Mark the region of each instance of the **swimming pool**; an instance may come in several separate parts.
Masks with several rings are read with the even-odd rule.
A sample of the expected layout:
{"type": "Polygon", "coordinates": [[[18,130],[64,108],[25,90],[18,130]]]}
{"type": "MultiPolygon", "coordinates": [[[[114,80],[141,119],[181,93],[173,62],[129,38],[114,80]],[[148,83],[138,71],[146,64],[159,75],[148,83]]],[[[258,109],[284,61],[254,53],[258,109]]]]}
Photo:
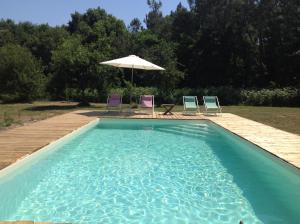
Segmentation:
{"type": "Polygon", "coordinates": [[[48,150],[10,173],[0,177],[0,220],[27,220],[78,223],[236,223],[242,220],[246,223],[299,223],[300,215],[300,176],[299,171],[251,144],[208,121],[126,120],[104,120],[48,150]]]}

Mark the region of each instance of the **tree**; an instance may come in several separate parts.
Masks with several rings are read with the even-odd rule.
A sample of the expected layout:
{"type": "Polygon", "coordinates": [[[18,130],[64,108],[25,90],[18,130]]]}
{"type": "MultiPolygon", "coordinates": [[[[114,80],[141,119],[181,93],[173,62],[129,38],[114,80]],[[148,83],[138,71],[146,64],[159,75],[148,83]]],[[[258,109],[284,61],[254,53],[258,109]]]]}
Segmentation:
{"type": "MultiPolygon", "coordinates": [[[[128,31],[123,21],[117,19],[111,15],[107,14],[103,9],[98,8],[96,9],[89,9],[86,13],[82,14],[76,13],[70,22],[68,28],[71,32],[80,36],[82,45],[88,49],[94,64],[97,65],[102,61],[127,55],[131,53],[130,47],[131,41],[128,31]],[[85,30],[89,32],[82,32],[83,26],[85,30]]],[[[107,66],[94,66],[93,69],[96,79],[89,88],[96,88],[101,95],[105,94],[111,86],[120,86],[122,82],[122,74],[115,69],[107,66]]]]}
{"type": "Polygon", "coordinates": [[[184,52],[180,58],[186,59],[187,55],[184,50],[189,48],[191,60],[183,64],[188,63],[187,70],[188,74],[186,85],[195,87],[200,86],[216,86],[229,85],[241,87],[248,87],[256,83],[264,86],[265,81],[261,79],[262,75],[257,60],[258,52],[257,41],[257,33],[254,27],[253,23],[255,4],[251,1],[238,0],[234,1],[220,0],[222,1],[196,0],[192,4],[191,15],[181,10],[177,12],[186,16],[181,16],[179,20],[192,18],[192,21],[184,24],[190,24],[191,29],[187,32],[179,32],[185,34],[190,32],[190,36],[182,38],[179,42],[181,48],[184,43],[188,44],[186,48],[179,49],[179,53],[184,52]]]}
{"type": "Polygon", "coordinates": [[[162,3],[161,1],[149,0],[147,0],[147,3],[150,9],[150,11],[146,16],[145,20],[144,21],[148,29],[157,34],[160,34],[163,30],[162,31],[164,19],[161,11],[162,3]]]}
{"type": "Polygon", "coordinates": [[[166,92],[172,91],[183,78],[183,73],[177,69],[177,61],[176,56],[174,50],[174,44],[163,39],[149,30],[144,31],[140,32],[136,35],[135,44],[132,49],[134,53],[156,64],[160,65],[166,69],[166,70],[162,72],[152,71],[144,71],[140,70],[139,75],[135,78],[135,82],[137,85],[148,86],[154,86],[158,87],[166,92]]]}
{"type": "Polygon", "coordinates": [[[13,30],[14,30],[16,25],[15,24],[12,20],[5,20],[1,19],[0,22],[0,47],[1,47],[7,44],[12,43],[15,41],[14,38],[13,30]]]}
{"type": "Polygon", "coordinates": [[[18,45],[9,44],[0,48],[0,95],[3,101],[24,101],[29,102],[43,96],[44,93],[45,77],[43,74],[41,65],[39,61],[31,54],[29,50],[18,45]]]}
{"type": "Polygon", "coordinates": [[[260,61],[265,67],[266,73],[268,80],[279,85],[284,85],[282,86],[300,84],[299,71],[300,73],[300,61],[296,59],[293,56],[296,51],[300,49],[300,2],[296,0],[271,0],[267,1],[259,1],[257,2],[255,26],[258,32],[259,56],[260,61]]]}
{"type": "Polygon", "coordinates": [[[186,74],[185,81],[180,85],[194,86],[188,82],[194,82],[190,79],[193,79],[193,74],[191,74],[191,69],[195,66],[192,62],[193,60],[191,56],[193,53],[194,44],[197,36],[197,29],[196,24],[197,19],[195,15],[190,11],[186,8],[179,4],[174,12],[171,13],[169,17],[170,23],[170,39],[174,44],[174,48],[175,54],[177,58],[178,64],[178,69],[186,74]]]}
{"type": "Polygon", "coordinates": [[[128,28],[130,32],[135,33],[139,32],[143,30],[143,27],[140,20],[138,18],[134,18],[130,23],[129,28],[128,28]]]}
{"type": "Polygon", "coordinates": [[[54,76],[52,79],[51,85],[55,90],[57,95],[61,95],[66,88],[73,88],[78,89],[81,97],[81,104],[88,105],[87,100],[85,96],[85,91],[88,87],[92,86],[93,81],[96,80],[94,70],[98,63],[93,60],[93,56],[89,50],[81,44],[81,40],[78,36],[73,36],[66,40],[53,52],[52,59],[54,76]]]}
{"type": "Polygon", "coordinates": [[[35,56],[41,60],[43,64],[46,68],[45,73],[47,74],[50,70],[49,66],[51,61],[52,51],[56,49],[63,41],[69,37],[68,33],[64,28],[56,27],[53,28],[47,25],[39,25],[36,32],[35,36],[36,38],[29,44],[27,44],[28,47],[35,56]]]}
{"type": "MultiPolygon", "coordinates": [[[[75,12],[67,26],[52,27],[46,24],[37,25],[29,22],[16,23],[11,20],[0,20],[0,47],[6,47],[10,45],[21,47],[23,52],[31,53],[30,58],[39,67],[50,81],[47,90],[49,94],[55,98],[64,98],[67,87],[79,93],[83,102],[87,91],[98,92],[103,98],[106,94],[109,88],[125,86],[130,74],[128,70],[119,70],[106,66],[98,66],[99,62],[132,54],[138,55],[167,69],[163,72],[145,72],[140,70],[135,78],[135,84],[143,87],[155,86],[164,91],[164,95],[171,94],[174,88],[184,87],[193,88],[230,85],[234,88],[262,88],[272,86],[300,86],[300,64],[299,60],[300,42],[300,7],[299,0],[188,0],[188,8],[179,3],[176,10],[164,16],[161,10],[162,4],[161,0],[147,0],[149,10],[144,21],[146,25],[144,29],[140,20],[136,18],[131,21],[130,25],[126,28],[124,22],[109,14],[102,8],[89,9],[84,13],[75,12]]],[[[12,66],[21,66],[19,62],[12,66]]],[[[17,61],[15,54],[13,61],[17,61]]]]}

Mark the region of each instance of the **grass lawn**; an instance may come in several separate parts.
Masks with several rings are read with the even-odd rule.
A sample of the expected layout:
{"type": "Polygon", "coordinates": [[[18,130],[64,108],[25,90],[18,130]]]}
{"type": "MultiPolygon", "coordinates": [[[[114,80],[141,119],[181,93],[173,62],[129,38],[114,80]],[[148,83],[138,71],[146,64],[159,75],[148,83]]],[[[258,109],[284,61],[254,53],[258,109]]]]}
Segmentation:
{"type": "Polygon", "coordinates": [[[41,102],[38,101],[31,104],[27,103],[7,104],[0,104],[0,129],[6,127],[18,125],[33,121],[45,119],[53,116],[69,112],[74,110],[83,109],[104,109],[105,104],[101,104],[93,105],[87,108],[81,107],[77,107],[77,103],[71,102],[54,102],[44,101],[46,102],[41,101],[41,102]]]}
{"type": "MultiPolygon", "coordinates": [[[[75,110],[81,109],[98,110],[105,109],[106,104],[94,104],[90,107],[76,107],[77,103],[71,102],[35,102],[32,104],[0,104],[0,129],[5,127],[18,125],[34,121],[43,119],[75,110]]],[[[227,113],[231,113],[263,123],[289,132],[295,133],[300,135],[300,108],[276,107],[265,107],[243,106],[223,106],[223,112],[227,113]]],[[[176,106],[174,111],[182,111],[182,106],[176,106]]],[[[163,108],[156,108],[156,111],[163,111],[163,108]]]]}

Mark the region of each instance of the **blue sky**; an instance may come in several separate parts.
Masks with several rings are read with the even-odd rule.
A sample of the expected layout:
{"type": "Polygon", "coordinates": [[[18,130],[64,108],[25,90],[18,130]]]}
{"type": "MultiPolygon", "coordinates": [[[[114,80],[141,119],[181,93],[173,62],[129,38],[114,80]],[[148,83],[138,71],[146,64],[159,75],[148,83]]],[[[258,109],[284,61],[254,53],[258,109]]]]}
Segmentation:
{"type": "MultiPolygon", "coordinates": [[[[149,10],[145,0],[0,0],[0,18],[6,19],[9,18],[17,22],[24,21],[29,21],[33,23],[47,23],[52,26],[66,24],[70,19],[70,14],[76,11],[83,13],[89,8],[94,8],[99,6],[105,9],[108,13],[112,14],[118,18],[124,20],[127,25],[129,24],[132,19],[136,17],[142,20],[144,19],[145,15],[149,10]]],[[[165,15],[170,13],[170,11],[175,9],[179,2],[180,2],[187,7],[187,0],[161,0],[163,4],[162,10],[165,15]]]]}

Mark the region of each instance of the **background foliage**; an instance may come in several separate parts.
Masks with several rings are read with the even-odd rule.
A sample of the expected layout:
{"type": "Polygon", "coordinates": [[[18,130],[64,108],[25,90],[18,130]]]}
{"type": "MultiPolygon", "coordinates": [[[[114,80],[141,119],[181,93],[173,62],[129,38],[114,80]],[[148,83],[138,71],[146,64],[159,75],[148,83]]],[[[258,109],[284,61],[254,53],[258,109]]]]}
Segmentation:
{"type": "Polygon", "coordinates": [[[45,81],[45,79],[40,62],[34,57],[28,49],[18,45],[8,44],[0,48],[0,93],[3,100],[8,102],[25,101],[31,101],[37,98],[42,96],[44,90],[43,88],[45,81]]]}
{"type": "Polygon", "coordinates": [[[179,4],[176,10],[165,16],[161,12],[162,2],[155,0],[147,0],[149,10],[143,22],[135,17],[127,28],[124,22],[106,13],[102,8],[90,9],[83,14],[76,12],[71,15],[71,19],[67,26],[51,27],[47,24],[37,25],[28,22],[16,23],[11,20],[0,20],[0,99],[5,102],[18,101],[31,101],[39,98],[64,99],[71,99],[83,102],[92,101],[105,102],[107,94],[113,91],[121,91],[128,99],[129,91],[137,98],[141,94],[151,93],[156,95],[156,102],[173,102],[180,103],[182,95],[219,95],[222,104],[279,105],[299,106],[300,68],[300,0],[188,0],[190,7],[186,8],[179,4]],[[125,56],[135,54],[165,68],[164,72],[136,70],[134,77],[134,87],[129,83],[130,71],[100,65],[99,62],[125,56]]]}

